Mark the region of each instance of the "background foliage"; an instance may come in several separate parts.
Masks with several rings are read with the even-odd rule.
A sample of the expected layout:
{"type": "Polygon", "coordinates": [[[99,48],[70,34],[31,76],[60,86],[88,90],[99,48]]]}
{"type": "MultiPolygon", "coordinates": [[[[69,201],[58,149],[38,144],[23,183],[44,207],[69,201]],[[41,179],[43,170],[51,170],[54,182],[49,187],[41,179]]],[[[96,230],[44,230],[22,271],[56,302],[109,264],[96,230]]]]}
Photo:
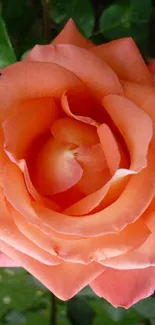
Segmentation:
{"type": "MultiPolygon", "coordinates": [[[[70,17],[72,17],[80,30],[83,34],[97,44],[125,36],[129,36],[133,37],[147,62],[153,57],[155,57],[155,0],[119,0],[117,1],[107,0],[0,0],[0,69],[19,60],[37,43],[41,44],[45,44],[56,36],[70,17]]],[[[22,269],[7,269],[0,269],[0,325],[9,324],[16,325],[20,324],[29,325],[45,325],[49,324],[58,325],[155,325],[155,297],[153,296],[138,303],[127,311],[122,308],[114,308],[103,299],[96,297],[89,287],[81,291],[76,297],[65,303],[56,298],[38,281],[22,269]]]]}

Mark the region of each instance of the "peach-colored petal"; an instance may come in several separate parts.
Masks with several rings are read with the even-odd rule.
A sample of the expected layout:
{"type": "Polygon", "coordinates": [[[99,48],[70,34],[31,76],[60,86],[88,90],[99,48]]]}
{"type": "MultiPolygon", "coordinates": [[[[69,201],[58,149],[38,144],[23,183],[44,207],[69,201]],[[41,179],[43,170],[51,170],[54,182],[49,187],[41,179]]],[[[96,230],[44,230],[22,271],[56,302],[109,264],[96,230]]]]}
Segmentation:
{"type": "Polygon", "coordinates": [[[155,59],[152,59],[148,66],[149,70],[153,76],[153,81],[155,78],[155,59]]]}
{"type": "Polygon", "coordinates": [[[26,156],[30,146],[35,139],[41,134],[45,134],[50,131],[51,126],[58,116],[59,112],[58,113],[58,108],[52,98],[39,98],[41,99],[36,99],[25,101],[19,104],[14,104],[14,109],[11,115],[5,120],[3,124],[4,136],[4,140],[5,150],[8,154],[11,159],[16,161],[21,159],[26,156]]]}
{"type": "Polygon", "coordinates": [[[121,271],[108,268],[97,278],[93,281],[90,285],[97,295],[104,298],[110,302],[114,307],[121,307],[128,308],[135,303],[141,299],[145,298],[153,294],[155,287],[155,267],[150,267],[140,270],[125,270],[121,271]]]}
{"type": "MultiPolygon", "coordinates": [[[[72,234],[86,236],[102,235],[103,233],[117,232],[124,228],[128,224],[134,221],[139,218],[146,209],[150,203],[154,195],[155,183],[155,172],[154,168],[155,160],[154,153],[150,153],[148,163],[148,168],[143,169],[141,172],[136,175],[132,175],[129,181],[124,190],[118,199],[113,203],[102,211],[81,218],[77,217],[69,216],[57,213],[43,207],[36,202],[32,203],[36,213],[41,220],[47,225],[53,229],[60,233],[72,234]]],[[[75,209],[75,216],[77,213],[75,209]]]]}
{"type": "Polygon", "coordinates": [[[123,82],[123,85],[126,97],[140,107],[151,117],[153,124],[153,130],[154,130],[152,138],[152,142],[154,149],[155,147],[155,111],[154,107],[155,99],[155,91],[154,87],[152,87],[144,86],[129,82],[123,82]]]}
{"type": "Polygon", "coordinates": [[[51,137],[45,144],[43,148],[40,151],[35,163],[34,180],[36,186],[42,194],[46,195],[50,195],[65,191],[73,186],[78,183],[82,176],[83,172],[82,168],[81,168],[79,163],[74,159],[74,155],[70,149],[70,145],[63,145],[61,144],[51,137]]]}
{"type": "Polygon", "coordinates": [[[103,104],[105,108],[111,117],[121,133],[128,147],[130,154],[131,162],[130,169],[132,170],[139,171],[147,166],[147,158],[148,148],[153,134],[152,129],[152,122],[149,116],[137,106],[132,102],[124,97],[116,95],[110,95],[104,97],[103,104]]]}
{"type": "Polygon", "coordinates": [[[96,96],[101,99],[105,95],[112,94],[110,93],[119,94],[123,94],[122,88],[118,79],[116,75],[110,67],[99,58],[88,50],[77,47],[78,46],[63,44],[65,45],[49,45],[49,50],[51,50],[50,56],[46,49],[43,45],[41,50],[38,56],[38,49],[37,52],[37,56],[33,55],[34,59],[41,62],[52,62],[57,64],[62,67],[63,67],[72,72],[82,81],[88,86],[92,92],[96,96]]]}
{"type": "Polygon", "coordinates": [[[33,222],[36,221],[37,217],[31,205],[31,197],[28,192],[25,185],[24,176],[22,172],[16,165],[11,162],[8,162],[5,166],[5,167],[3,175],[3,183],[5,196],[16,210],[19,211],[33,222]]]}
{"type": "Polygon", "coordinates": [[[75,75],[69,71],[55,64],[47,62],[20,62],[9,66],[4,69],[2,74],[0,78],[1,85],[0,89],[1,107],[0,118],[6,118],[10,113],[15,106],[15,103],[31,99],[38,98],[52,97],[60,99],[61,95],[66,91],[69,90],[74,93],[81,91],[85,89],[85,87],[75,75]]]}
{"type": "Polygon", "coordinates": [[[77,148],[73,150],[76,161],[79,163],[82,168],[83,172],[83,174],[80,180],[77,184],[76,186],[78,190],[86,195],[88,195],[98,190],[105,184],[109,181],[110,177],[110,173],[105,159],[105,156],[100,143],[90,146],[82,146],[77,148]]]}
{"type": "MultiPolygon", "coordinates": [[[[102,211],[83,217],[76,217],[70,216],[53,211],[36,202],[31,201],[30,197],[26,189],[22,173],[16,165],[12,164],[7,166],[4,177],[4,188],[6,196],[9,202],[29,220],[29,222],[34,223],[42,228],[41,221],[45,228],[45,226],[49,227],[59,233],[83,236],[85,237],[90,236],[101,235],[105,233],[117,232],[124,228],[128,224],[139,218],[149,205],[154,195],[155,179],[155,169],[154,171],[155,158],[153,152],[149,154],[148,167],[136,175],[132,175],[120,197],[113,203],[102,211]]],[[[121,173],[119,177],[122,177],[121,173]]]]}
{"type": "Polygon", "coordinates": [[[60,267],[55,265],[56,266],[48,266],[35,260],[35,259],[29,257],[19,252],[8,245],[0,241],[0,247],[1,251],[5,251],[11,258],[15,259],[29,272],[39,280],[60,299],[65,300],[69,299],[77,293],[84,287],[90,283],[95,278],[103,272],[104,267],[99,264],[94,262],[87,265],[74,263],[69,263],[65,262],[60,264],[60,267]]]}
{"type": "Polygon", "coordinates": [[[99,205],[103,200],[107,194],[111,189],[111,187],[115,186],[120,179],[123,180],[124,178],[125,177],[132,174],[132,171],[123,169],[119,169],[115,174],[110,180],[99,189],[96,191],[88,195],[77,202],[70,206],[64,211],[63,211],[65,214],[78,216],[81,215],[85,215],[93,210],[99,206],[99,205]]]}
{"type": "Polygon", "coordinates": [[[69,20],[66,24],[62,30],[56,37],[52,42],[52,44],[70,44],[78,46],[84,48],[89,48],[93,46],[94,44],[83,36],[82,35],[77,28],[73,20],[71,19],[69,19],[69,20]]]}
{"type": "Polygon", "coordinates": [[[143,217],[144,220],[149,228],[151,232],[151,233],[148,238],[141,246],[122,256],[117,258],[112,258],[108,260],[103,261],[103,265],[114,268],[119,269],[126,269],[145,268],[151,266],[155,266],[155,256],[154,252],[155,244],[155,211],[151,212],[149,212],[144,214],[145,218],[143,217]]]}
{"type": "Polygon", "coordinates": [[[4,168],[4,167],[8,160],[8,158],[5,152],[4,151],[4,137],[2,128],[0,126],[0,185],[2,181],[2,175],[4,168]]]}
{"type": "Polygon", "coordinates": [[[44,205],[56,211],[60,211],[60,207],[51,199],[49,199],[46,197],[41,195],[37,190],[32,182],[29,171],[27,164],[28,163],[24,160],[20,161],[20,167],[22,164],[22,169],[24,176],[26,185],[29,192],[36,201],[39,202],[44,205]]]}
{"type": "Polygon", "coordinates": [[[92,126],[97,127],[98,125],[98,123],[93,119],[87,116],[80,116],[72,113],[72,112],[69,105],[68,99],[66,94],[65,92],[62,96],[61,102],[62,106],[62,107],[64,111],[68,116],[73,118],[84,123],[89,124],[92,126]]]}
{"type": "Polygon", "coordinates": [[[20,251],[35,258],[36,259],[46,264],[53,265],[60,263],[61,260],[57,256],[53,255],[53,256],[46,251],[39,247],[27,238],[21,233],[20,232],[13,221],[13,220],[8,212],[5,202],[5,199],[1,190],[0,197],[0,222],[1,226],[0,229],[0,239],[20,251]]]}
{"type": "Polygon", "coordinates": [[[66,117],[56,120],[51,129],[53,135],[56,140],[62,143],[67,143],[74,144],[79,146],[84,145],[88,145],[88,144],[92,145],[98,142],[98,138],[97,133],[95,128],[91,126],[71,118],[66,117]]]}
{"type": "Polygon", "coordinates": [[[118,146],[115,138],[112,132],[108,126],[109,125],[103,124],[99,126],[97,130],[99,137],[103,150],[107,164],[110,170],[112,176],[115,173],[119,166],[121,158],[118,146]]]}
{"type": "Polygon", "coordinates": [[[139,220],[132,224],[128,226],[118,234],[110,234],[96,237],[80,239],[69,239],[59,238],[54,235],[49,234],[45,234],[40,228],[27,222],[26,218],[25,218],[19,213],[12,210],[11,214],[17,226],[22,233],[40,247],[52,254],[56,252],[58,256],[67,261],[78,263],[89,263],[93,261],[101,262],[104,259],[123,254],[141,245],[148,237],[150,233],[147,227],[143,221],[139,220]]]}
{"type": "Polygon", "coordinates": [[[91,49],[91,51],[108,63],[111,68],[113,69],[120,79],[128,80],[135,82],[139,84],[149,85],[153,84],[153,79],[135,43],[132,38],[124,38],[115,40],[105,44],[97,46],[91,49]]]}
{"type": "Polygon", "coordinates": [[[8,256],[4,253],[0,252],[0,267],[20,267],[20,263],[14,260],[8,256]]]}

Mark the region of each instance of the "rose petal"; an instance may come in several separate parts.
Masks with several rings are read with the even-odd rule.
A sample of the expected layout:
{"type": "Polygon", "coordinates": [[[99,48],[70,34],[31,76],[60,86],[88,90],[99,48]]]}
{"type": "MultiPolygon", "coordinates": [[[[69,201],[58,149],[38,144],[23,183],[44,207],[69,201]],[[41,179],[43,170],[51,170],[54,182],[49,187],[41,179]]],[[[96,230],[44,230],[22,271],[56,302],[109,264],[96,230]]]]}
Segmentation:
{"type": "Polygon", "coordinates": [[[78,190],[86,195],[88,195],[98,190],[105,184],[109,181],[110,177],[110,173],[107,165],[102,147],[100,143],[90,146],[84,146],[77,148],[73,150],[75,154],[75,158],[82,168],[83,172],[83,174],[80,180],[77,184],[76,186],[78,190]]]}
{"type": "Polygon", "coordinates": [[[93,46],[94,44],[90,41],[84,37],[82,35],[77,28],[73,20],[70,18],[62,30],[56,37],[52,42],[52,44],[70,44],[78,46],[84,48],[89,48],[93,46]]]}
{"type": "MultiPolygon", "coordinates": [[[[149,155],[148,168],[144,169],[140,173],[136,175],[132,175],[129,181],[124,190],[118,199],[113,203],[102,211],[81,218],[77,217],[68,216],[51,211],[34,202],[33,206],[38,217],[42,219],[46,225],[50,226],[53,229],[61,233],[72,234],[86,236],[103,235],[101,234],[112,232],[117,232],[124,228],[128,224],[136,220],[146,209],[150,203],[154,195],[155,174],[154,165],[155,161],[154,152],[149,155]]],[[[75,208],[75,216],[78,212],[75,208]]],[[[90,201],[88,207],[91,204],[90,201]]],[[[85,208],[83,204],[83,209],[85,208]]]]}
{"type": "Polygon", "coordinates": [[[16,161],[21,159],[26,156],[29,148],[33,140],[37,138],[41,134],[46,133],[50,131],[51,126],[56,119],[59,115],[58,108],[52,98],[42,98],[38,99],[29,100],[19,104],[16,110],[15,104],[12,114],[8,118],[8,119],[4,121],[3,125],[4,135],[4,140],[5,150],[8,154],[11,159],[16,161]]]}
{"type": "Polygon", "coordinates": [[[124,38],[112,41],[108,43],[91,48],[91,51],[104,60],[113,69],[120,79],[128,80],[135,82],[139,84],[149,85],[153,84],[153,79],[151,75],[148,70],[148,68],[145,63],[133,39],[128,37],[129,38],[124,38]]]}
{"type": "Polygon", "coordinates": [[[4,178],[4,186],[5,194],[9,202],[31,222],[37,224],[41,227],[40,221],[43,223],[44,227],[47,226],[59,233],[83,236],[85,237],[90,236],[101,235],[105,233],[121,231],[126,225],[136,220],[146,209],[149,205],[154,195],[155,173],[154,167],[155,161],[154,153],[153,152],[149,154],[148,167],[136,175],[132,175],[124,190],[118,199],[113,203],[102,211],[83,217],[78,217],[68,216],[49,209],[36,202],[31,201],[30,197],[27,192],[22,174],[22,173],[16,165],[12,164],[6,167],[4,178]]]}
{"type": "Polygon", "coordinates": [[[132,170],[139,171],[147,166],[147,154],[149,145],[153,134],[152,129],[152,122],[149,116],[144,112],[137,106],[132,102],[124,97],[116,95],[110,95],[104,97],[103,104],[106,110],[109,114],[118,128],[122,135],[128,147],[130,153],[131,161],[130,169],[132,170]]]}
{"type": "Polygon", "coordinates": [[[55,64],[47,62],[35,62],[20,62],[9,66],[3,69],[3,75],[1,76],[0,99],[1,97],[1,107],[0,118],[6,118],[14,108],[16,103],[27,100],[31,99],[38,98],[52,97],[60,99],[62,94],[69,89],[70,91],[75,93],[80,91],[84,91],[85,87],[75,75],[69,71],[55,64]]]}
{"type": "Polygon", "coordinates": [[[0,267],[20,267],[20,263],[14,260],[8,256],[4,253],[0,252],[0,267]]]}
{"type": "Polygon", "coordinates": [[[148,238],[141,246],[122,256],[117,258],[112,258],[108,260],[103,261],[103,265],[114,268],[119,269],[126,269],[145,268],[151,266],[155,266],[155,256],[154,252],[155,242],[155,211],[154,211],[147,213],[145,220],[144,218],[145,214],[140,218],[143,218],[150,230],[151,232],[150,236],[148,238]]]}
{"type": "Polygon", "coordinates": [[[56,140],[62,143],[66,143],[75,144],[79,146],[84,145],[88,145],[88,144],[92,145],[98,142],[98,138],[97,133],[95,128],[91,126],[71,118],[66,117],[56,120],[51,129],[53,135],[56,140]]]}
{"type": "Polygon", "coordinates": [[[4,169],[4,167],[8,160],[8,158],[5,152],[4,151],[4,137],[2,128],[0,128],[0,186],[1,184],[3,171],[4,169]]]}
{"type": "MultiPolygon", "coordinates": [[[[63,44],[65,45],[48,45],[49,49],[47,52],[47,47],[42,46],[42,48],[40,51],[33,49],[33,60],[43,62],[52,62],[57,64],[62,67],[63,67],[72,72],[82,81],[88,86],[92,92],[96,96],[101,99],[105,95],[112,94],[110,93],[118,94],[122,94],[122,88],[118,79],[116,75],[110,67],[99,58],[96,57],[93,53],[88,51],[88,50],[77,47],[78,46],[63,44]],[[37,53],[35,56],[35,51],[37,53]]],[[[32,54],[31,59],[32,61],[32,54]]]]}
{"type": "Polygon", "coordinates": [[[50,195],[65,191],[73,186],[78,183],[82,176],[83,172],[82,168],[81,168],[79,163],[74,159],[74,155],[69,149],[69,145],[62,145],[51,137],[46,143],[40,152],[36,160],[35,166],[34,177],[33,176],[34,183],[41,193],[45,195],[50,195]]]}
{"type": "Polygon", "coordinates": [[[60,261],[59,257],[55,256],[57,254],[52,255],[45,251],[41,248],[37,246],[31,241],[20,233],[7,210],[5,203],[2,191],[1,190],[0,197],[0,225],[1,223],[0,232],[0,239],[20,251],[35,258],[36,259],[46,264],[53,265],[60,263],[60,261]]]}
{"type": "Polygon", "coordinates": [[[23,160],[19,163],[22,164],[22,169],[24,176],[26,185],[29,192],[36,201],[39,202],[44,205],[56,211],[60,211],[61,210],[59,206],[53,200],[41,195],[34,186],[34,184],[32,182],[29,171],[27,164],[25,160],[23,160]]]}
{"type": "Polygon", "coordinates": [[[153,294],[155,287],[155,267],[150,267],[140,270],[125,270],[121,271],[108,268],[97,278],[93,281],[90,285],[97,295],[104,298],[110,302],[114,307],[121,307],[128,308],[134,304],[141,299],[145,298],[153,294]]]}
{"type": "Polygon", "coordinates": [[[103,124],[98,127],[97,132],[99,136],[100,141],[102,146],[106,161],[112,175],[115,173],[119,166],[121,158],[118,146],[115,138],[112,132],[108,126],[109,125],[103,124]]]}
{"type": "Polygon", "coordinates": [[[12,258],[17,260],[23,267],[40,281],[59,298],[62,300],[67,300],[74,296],[78,292],[87,285],[103,271],[103,267],[99,264],[94,262],[87,265],[74,263],[66,263],[68,262],[61,263],[60,267],[56,266],[48,266],[41,263],[32,258],[29,257],[19,252],[1,241],[0,244],[0,249],[8,254],[12,258]]]}
{"type": "Polygon", "coordinates": [[[68,116],[73,118],[77,120],[90,125],[93,126],[97,127],[98,125],[98,123],[93,119],[87,116],[82,116],[74,114],[72,112],[69,105],[68,99],[65,93],[62,96],[61,102],[62,106],[62,107],[64,111],[68,116]]]}
{"type": "Polygon", "coordinates": [[[120,169],[115,174],[110,180],[99,189],[96,191],[92,193],[91,193],[77,202],[70,206],[62,212],[69,215],[73,215],[77,216],[81,215],[85,215],[88,213],[89,213],[100,205],[108,193],[108,190],[110,193],[111,189],[111,188],[115,188],[116,191],[117,187],[117,183],[121,180],[124,181],[124,177],[125,177],[132,174],[132,172],[130,170],[120,169]]]}
{"type": "Polygon", "coordinates": [[[152,59],[148,66],[149,69],[152,75],[153,75],[153,79],[154,79],[155,73],[155,59],[152,59]]]}
{"type": "Polygon", "coordinates": [[[123,85],[126,97],[140,107],[149,115],[152,120],[153,124],[153,130],[154,130],[151,143],[152,143],[153,147],[155,147],[155,111],[154,107],[155,99],[155,91],[153,87],[144,86],[128,82],[123,82],[123,85]]]}
{"type": "Polygon", "coordinates": [[[56,252],[58,256],[67,261],[78,263],[89,263],[93,261],[101,261],[104,259],[123,254],[141,245],[148,237],[150,233],[147,227],[143,221],[139,220],[132,224],[126,227],[124,230],[117,234],[110,234],[102,236],[90,238],[78,239],[69,239],[59,238],[54,235],[46,234],[38,227],[27,222],[26,218],[25,218],[20,214],[12,209],[11,214],[20,231],[27,237],[39,246],[48,252],[52,254],[56,252]]]}

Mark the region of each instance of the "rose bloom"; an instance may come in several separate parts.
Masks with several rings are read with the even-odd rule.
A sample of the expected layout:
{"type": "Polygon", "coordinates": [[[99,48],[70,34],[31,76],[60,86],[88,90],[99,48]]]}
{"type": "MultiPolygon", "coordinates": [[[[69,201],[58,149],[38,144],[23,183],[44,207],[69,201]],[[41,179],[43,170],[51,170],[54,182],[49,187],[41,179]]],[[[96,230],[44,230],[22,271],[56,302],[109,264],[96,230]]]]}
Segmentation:
{"type": "Polygon", "coordinates": [[[1,70],[0,83],[0,201],[1,216],[0,229],[0,266],[22,266],[38,279],[60,299],[67,300],[89,284],[97,295],[106,299],[115,306],[123,306],[127,308],[139,300],[153,294],[155,287],[155,118],[155,90],[152,76],[132,38],[124,38],[97,46],[84,38],[76,28],[71,19],[51,44],[43,46],[36,45],[22,61],[1,70]]]}

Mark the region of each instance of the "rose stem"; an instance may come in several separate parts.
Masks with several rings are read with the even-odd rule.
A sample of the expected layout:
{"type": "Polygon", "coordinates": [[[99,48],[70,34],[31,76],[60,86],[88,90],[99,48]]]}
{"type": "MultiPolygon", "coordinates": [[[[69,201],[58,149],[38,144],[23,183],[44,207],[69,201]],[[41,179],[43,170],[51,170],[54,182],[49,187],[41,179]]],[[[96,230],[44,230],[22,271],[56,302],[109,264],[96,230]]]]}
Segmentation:
{"type": "Polygon", "coordinates": [[[57,313],[57,301],[55,296],[52,292],[51,295],[51,314],[50,321],[50,325],[56,325],[57,313]]]}
{"type": "Polygon", "coordinates": [[[50,43],[51,39],[51,29],[50,18],[49,11],[50,13],[49,4],[49,0],[41,0],[42,9],[43,15],[43,19],[44,31],[44,35],[46,39],[47,43],[50,43]]]}

